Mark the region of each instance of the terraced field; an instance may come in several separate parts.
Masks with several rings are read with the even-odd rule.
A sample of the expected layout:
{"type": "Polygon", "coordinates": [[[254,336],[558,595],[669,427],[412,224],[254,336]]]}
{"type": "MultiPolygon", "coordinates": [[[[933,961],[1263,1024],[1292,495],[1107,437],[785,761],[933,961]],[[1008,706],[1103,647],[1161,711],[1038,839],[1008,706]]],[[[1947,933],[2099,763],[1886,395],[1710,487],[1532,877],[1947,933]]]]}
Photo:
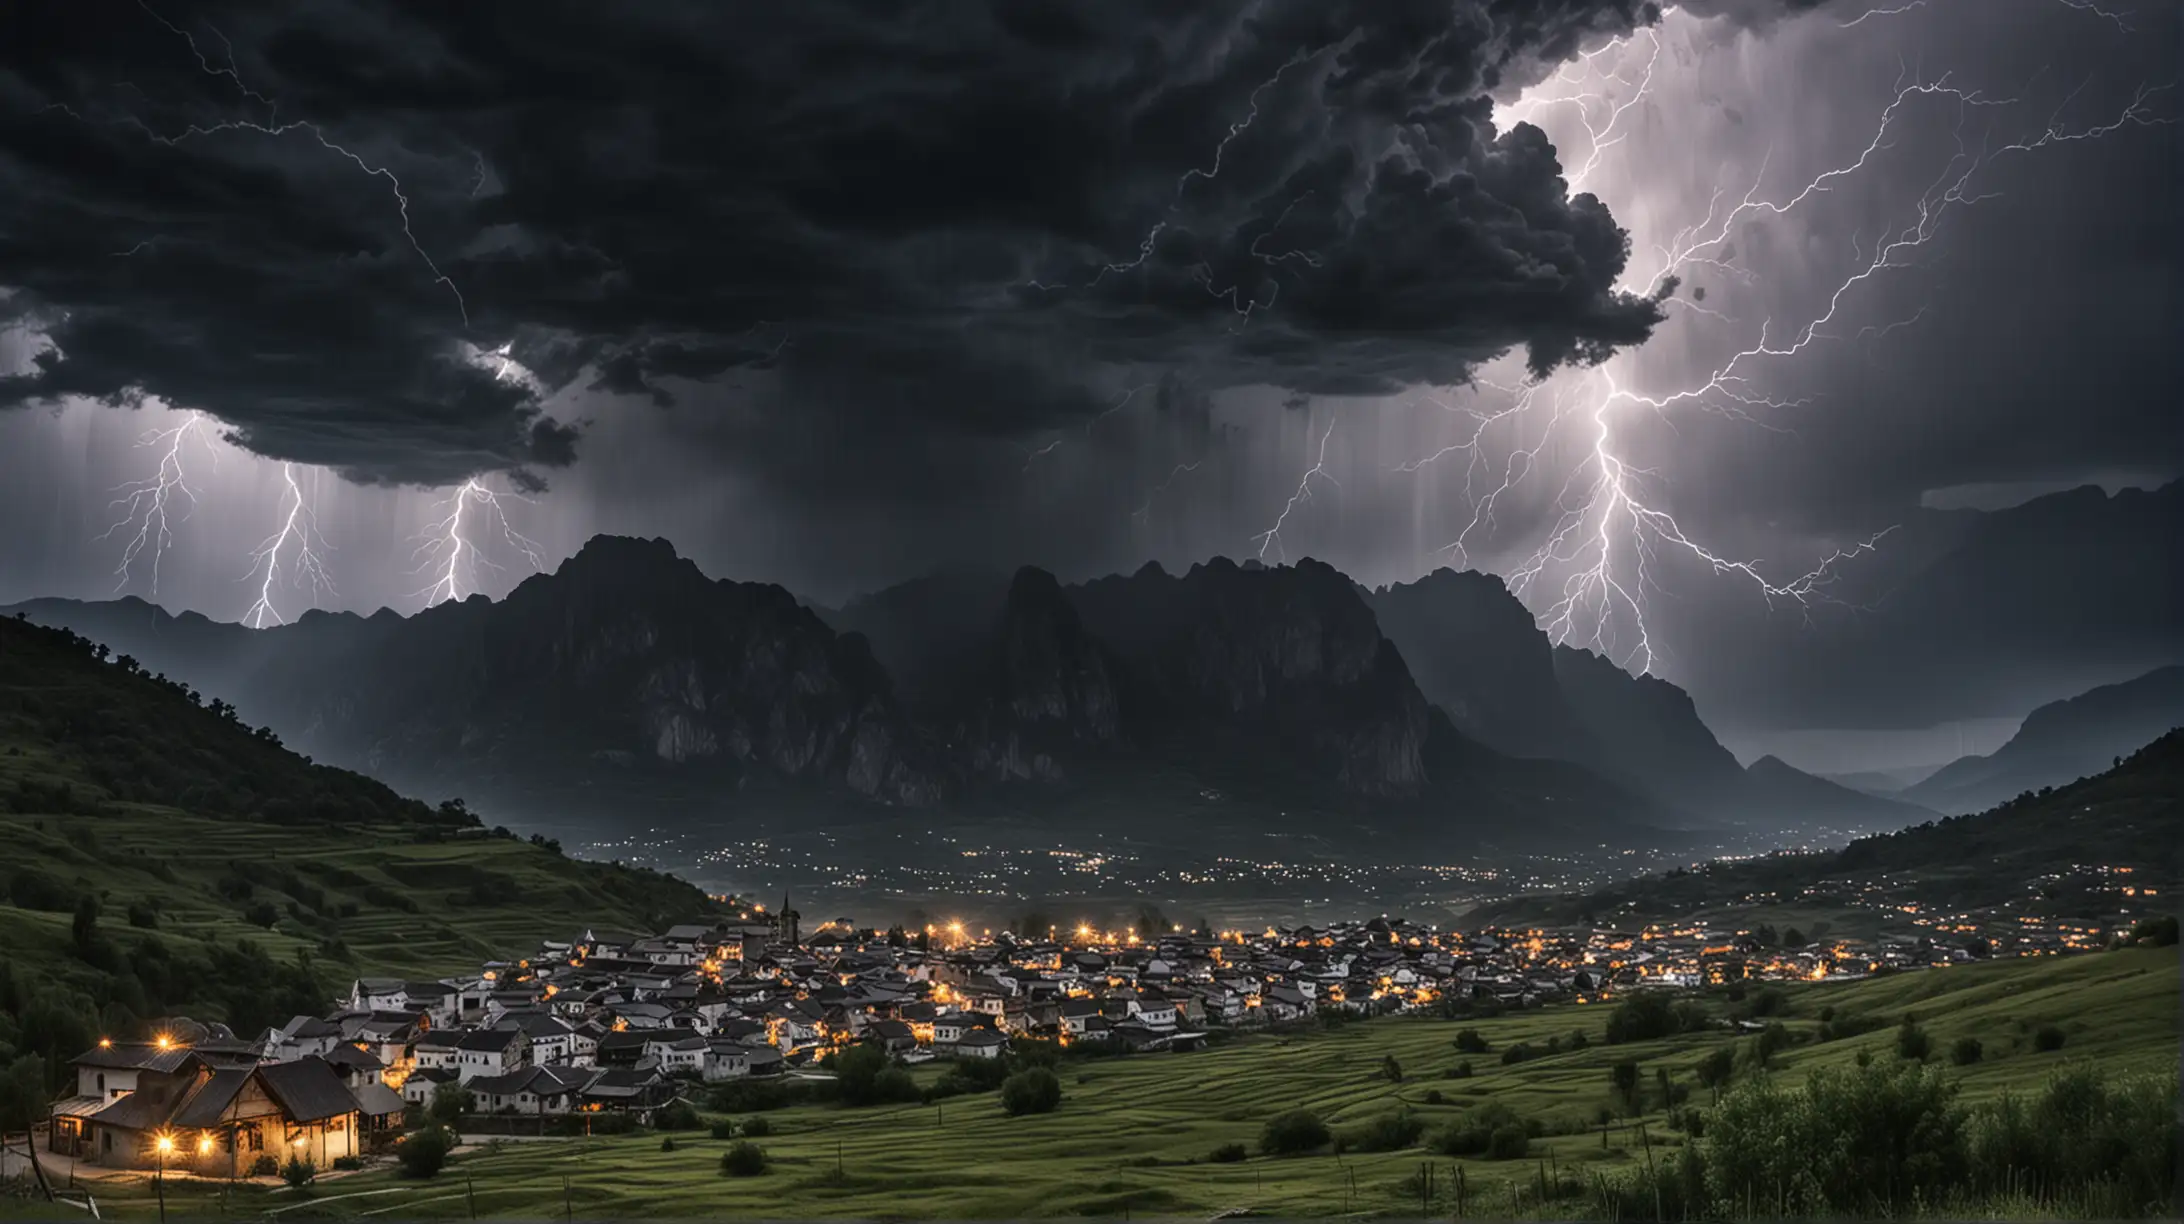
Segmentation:
{"type": "MultiPolygon", "coordinates": [[[[1680,1143],[1650,1089],[1657,1067],[1705,1101],[1692,1076],[1698,1061],[1725,1042],[1749,1043],[1728,1030],[1611,1047],[1603,1042],[1604,1007],[1571,1005],[1475,1022],[1396,1018],[1295,1034],[1250,1037],[1201,1051],[1063,1064],[1064,1102],[1051,1116],[1006,1118],[994,1094],[955,1098],[934,1106],[792,1108],[768,1113],[770,1171],[756,1178],[723,1178],[717,1167],[727,1142],[689,1133],[664,1152],[660,1136],[507,1141],[462,1152],[436,1180],[413,1183],[384,1170],[322,1180],[308,1199],[259,1187],[237,1188],[230,1213],[277,1212],[282,1219],[364,1216],[448,1218],[558,1216],[939,1218],[1080,1215],[1210,1216],[1236,1210],[1291,1217],[1349,1214],[1418,1215],[1417,1169],[1435,1165],[1437,1216],[1456,1211],[1453,1187],[1461,1176],[1465,1215],[1508,1217],[1512,1190],[1538,1176],[1541,1163],[1584,1174],[1669,1158],[1680,1143]],[[1303,1106],[1352,1136],[1375,1118],[1406,1108],[1432,1128],[1483,1102],[1502,1102],[1548,1129],[1525,1161],[1451,1160],[1418,1149],[1261,1157],[1255,1144],[1268,1117],[1303,1106]],[[1649,1089],[1642,1132],[1634,1120],[1596,1124],[1611,1099],[1610,1067],[1634,1059],[1649,1089]],[[1559,1037],[1565,1052],[1504,1066],[1500,1054],[1517,1042],[1540,1047],[1559,1037]],[[1470,1026],[1492,1047],[1487,1054],[1458,1054],[1451,1041],[1470,1026]],[[1224,1164],[1208,1158],[1226,1142],[1251,1147],[1249,1159],[1224,1164]],[[1389,1055],[1402,1065],[1401,1083],[1382,1076],[1389,1055]],[[1470,1078],[1446,1077],[1461,1060],[1473,1066],[1470,1078]],[[1587,1048],[1566,1049],[1580,1030],[1587,1048]]],[[[2109,1075],[2177,1076],[2179,970],[2173,948],[1994,963],[1843,983],[1785,987],[1782,1021],[1803,1040],[1780,1053],[1773,1074],[1796,1083],[1809,1068],[1896,1057],[1894,1026],[1908,1007],[1944,1052],[1959,1035],[1981,1038],[1985,1060],[1948,1071],[1971,1101],[2036,1090],[2061,1068],[2092,1059],[2109,1075]],[[1836,1024],[1864,1017],[1879,1027],[1859,1037],[1813,1042],[1823,1008],[1836,1024]],[[2062,1050],[2036,1053],[2032,1035],[2050,1024],[2064,1031],[2062,1050]]],[[[144,1218],[155,1206],[138,1184],[100,1196],[107,1217],[144,1218]]],[[[169,1208],[214,1209],[213,1188],[169,1183],[169,1208]]]]}

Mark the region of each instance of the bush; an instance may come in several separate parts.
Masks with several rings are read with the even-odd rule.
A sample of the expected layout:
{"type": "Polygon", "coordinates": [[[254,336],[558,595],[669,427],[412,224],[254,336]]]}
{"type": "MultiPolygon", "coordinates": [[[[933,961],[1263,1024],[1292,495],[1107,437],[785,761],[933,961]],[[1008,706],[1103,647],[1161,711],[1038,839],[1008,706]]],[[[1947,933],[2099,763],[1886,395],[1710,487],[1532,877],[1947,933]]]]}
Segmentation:
{"type": "Polygon", "coordinates": [[[1488,1159],[1497,1160],[1521,1159],[1528,1155],[1530,1138],[1524,1126],[1512,1124],[1497,1128],[1491,1134],[1487,1152],[1488,1159]]]}
{"type": "Polygon", "coordinates": [[[404,1175],[414,1178],[427,1179],[436,1175],[442,1168],[453,1145],[452,1135],[445,1127],[434,1126],[411,1132],[400,1140],[396,1149],[397,1160],[404,1175]]]}
{"type": "Polygon", "coordinates": [[[1438,1106],[1445,1103],[1445,1096],[1437,1089],[1430,1089],[1425,1093],[1423,1098],[1426,1104],[1438,1106]]]}
{"type": "Polygon", "coordinates": [[[286,1184],[293,1189],[300,1190],[309,1185],[315,1178],[317,1171],[314,1164],[300,1156],[296,1156],[287,1161],[281,1168],[281,1176],[286,1184]]]}
{"type": "Polygon", "coordinates": [[[1403,1150],[1417,1144],[1425,1129],[1424,1123],[1405,1108],[1394,1113],[1381,1115],[1349,1139],[1347,1146],[1356,1150],[1368,1152],[1386,1152],[1403,1150]]]}
{"type": "Polygon", "coordinates": [[[1520,1042],[1505,1049],[1502,1054],[1500,1062],[1504,1065],[1513,1065],[1521,1063],[1535,1057],[1535,1052],[1529,1045],[1520,1042]]]}
{"type": "Polygon", "coordinates": [[[155,906],[147,900],[138,899],[130,902],[127,907],[127,916],[130,926],[140,929],[156,929],[158,925],[158,912],[155,906]]]}
{"type": "Polygon", "coordinates": [[[721,1156],[720,1169],[723,1176],[738,1177],[750,1177],[764,1174],[768,1165],[768,1159],[763,1148],[746,1140],[738,1140],[721,1156]]]}
{"type": "Polygon", "coordinates": [[[1673,1035],[1678,1031],[1679,1019],[1667,994],[1661,991],[1649,990],[1634,994],[1620,1002],[1611,1012],[1606,1026],[1605,1039],[1611,1044],[1653,1040],[1673,1035]]]}
{"type": "Polygon", "coordinates": [[[331,1164],[332,1169],[339,1171],[354,1171],[362,1168],[363,1162],[361,1158],[355,1155],[345,1155],[332,1159],[331,1164]]]}
{"type": "Polygon", "coordinates": [[[1966,1169],[1965,1112],[1955,1099],[1955,1088],[1938,1070],[1914,1065],[1877,1063],[1850,1071],[1815,1071],[1802,1092],[1784,1089],[1771,1079],[1748,1080],[1728,1094],[1707,1120],[1704,1140],[1707,1174],[1714,1198],[1738,1216],[1754,1215],[1753,1200],[1766,1204],[1769,1214],[1822,1217],[1871,1216],[1940,1201],[1960,1181],[1966,1169]]]}
{"type": "Polygon", "coordinates": [[[676,1145],[671,1134],[661,1139],[659,1150],[665,1153],[676,1151],[676,1145]]]}
{"type": "Polygon", "coordinates": [[[2034,1036],[2034,1049],[2039,1052],[2052,1052],[2062,1049],[2065,1043],[2065,1034],[2060,1027],[2053,1025],[2046,1025],[2037,1030],[2034,1036]]]}
{"type": "Polygon", "coordinates": [[[1983,1045],[1976,1037],[1964,1036],[1952,1044],[1951,1053],[1953,1063],[1958,1066],[1969,1066],[1981,1061],[1983,1054],[1983,1045]]]}
{"type": "Polygon", "coordinates": [[[1389,1054],[1383,1060],[1380,1073],[1382,1077],[1392,1082],[1400,1083],[1405,1077],[1400,1063],[1393,1054],[1389,1054]]]}
{"type": "Polygon", "coordinates": [[[755,1116],[747,1119],[741,1125],[741,1134],[748,1138],[759,1138],[768,1136],[770,1132],[770,1122],[762,1116],[755,1116]]]}
{"type": "Polygon", "coordinates": [[[1007,1115],[1018,1116],[1052,1112],[1060,1103],[1062,1095],[1060,1081],[1051,1071],[1041,1067],[1016,1073],[1005,1080],[1001,1092],[1002,1104],[1007,1115]]]}
{"type": "Polygon", "coordinates": [[[1898,1053],[1901,1058],[1913,1061],[1923,1061],[1930,1053],[1931,1041],[1927,1033],[1917,1023],[1914,1015],[1907,1012],[1899,1026],[1897,1044],[1898,1053]]]}
{"type": "Polygon", "coordinates": [[[1471,1108],[1456,1120],[1434,1133],[1428,1144],[1439,1154],[1449,1156],[1479,1156],[1488,1154],[1492,1149],[1495,1133],[1503,1128],[1514,1127],[1522,1134],[1526,1129],[1518,1115],[1507,1105],[1496,1101],[1471,1108]]]}
{"type": "Polygon", "coordinates": [[[1297,1109],[1278,1115],[1267,1122],[1261,1132],[1260,1149],[1268,1155],[1290,1155],[1313,1151],[1329,1143],[1331,1135],[1327,1126],[1317,1115],[1307,1110],[1297,1109]]]}
{"type": "Polygon", "coordinates": [[[280,1162],[276,1156],[267,1153],[257,1156],[251,1164],[249,1172],[252,1177],[278,1175],[281,1170],[280,1162]]]}
{"type": "Polygon", "coordinates": [[[696,1109],[687,1101],[677,1098],[655,1112],[652,1119],[655,1129],[662,1131],[684,1131],[698,1129],[703,1123],[696,1109]]]}
{"type": "Polygon", "coordinates": [[[716,1140],[725,1140],[733,1138],[735,1129],[732,1120],[722,1119],[712,1122],[709,1128],[709,1137],[716,1140]]]}
{"type": "Polygon", "coordinates": [[[1586,1050],[1590,1043],[1588,1038],[1583,1030],[1573,1030],[1568,1039],[1567,1048],[1573,1052],[1586,1050]]]}
{"type": "Polygon", "coordinates": [[[1468,1061],[1462,1061],[1448,1070],[1448,1077],[1455,1079],[1467,1079],[1472,1077],[1473,1073],[1472,1064],[1468,1061]]]}
{"type": "Polygon", "coordinates": [[[1489,1045],[1476,1029],[1466,1028],[1459,1031],[1454,1040],[1454,1048],[1462,1053],[1477,1054],[1489,1052],[1489,1045]]]}
{"type": "Polygon", "coordinates": [[[1242,1142],[1229,1142],[1215,1148],[1207,1155],[1210,1163],[1237,1163],[1248,1159],[1248,1150],[1242,1142]]]}
{"type": "Polygon", "coordinates": [[[2175,946],[2179,940],[2179,918],[2175,915],[2164,915],[2142,919],[2135,924],[2128,941],[2139,946],[2164,947],[2175,946]]]}

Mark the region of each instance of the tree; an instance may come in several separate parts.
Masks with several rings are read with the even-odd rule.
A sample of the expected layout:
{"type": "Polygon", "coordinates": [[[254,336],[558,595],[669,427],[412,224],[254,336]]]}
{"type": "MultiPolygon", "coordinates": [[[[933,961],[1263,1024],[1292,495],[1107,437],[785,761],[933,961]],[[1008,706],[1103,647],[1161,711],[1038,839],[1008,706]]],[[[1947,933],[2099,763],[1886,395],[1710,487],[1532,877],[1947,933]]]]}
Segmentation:
{"type": "Polygon", "coordinates": [[[737,1140],[722,1154],[720,1168],[723,1175],[733,1177],[751,1177],[763,1174],[769,1164],[764,1148],[747,1140],[737,1140]]]}
{"type": "Polygon", "coordinates": [[[451,1126],[470,1114],[474,1108],[474,1097],[470,1090],[459,1082],[449,1081],[434,1087],[427,1115],[434,1121],[446,1126],[451,1126]]]}
{"type": "Polygon", "coordinates": [[[2053,1025],[2046,1025],[2037,1030],[2034,1036],[2034,1047],[2037,1052],[2051,1052],[2061,1049],[2065,1043],[2065,1033],[2060,1027],[2053,1025]]]}
{"type": "Polygon", "coordinates": [[[1002,1084],[1001,1099],[1005,1113],[1014,1116],[1051,1112],[1060,1104],[1062,1092],[1059,1080],[1052,1071],[1042,1067],[1037,1067],[1010,1075],[1002,1084]]]}
{"type": "Polygon", "coordinates": [[[79,897],[76,904],[71,928],[74,941],[79,951],[88,951],[95,943],[97,932],[97,922],[100,912],[100,906],[96,897],[87,893],[79,897]]]}
{"type": "Polygon", "coordinates": [[[1263,1128],[1260,1143],[1261,1150],[1268,1155],[1291,1155],[1312,1151],[1324,1146],[1330,1141],[1331,1135],[1325,1123],[1309,1110],[1298,1109],[1285,1112],[1269,1120],[1263,1128]]]}
{"type": "Polygon", "coordinates": [[[290,1158],[282,1167],[281,1175],[285,1183],[291,1188],[300,1192],[314,1180],[317,1170],[312,1162],[299,1155],[290,1158]]]}
{"type": "Polygon", "coordinates": [[[1952,1046],[1951,1051],[1952,1061],[1959,1066],[1968,1066],[1980,1062],[1983,1056],[1983,1045],[1978,1038],[1971,1036],[1959,1037],[1952,1046]]]}
{"type": "Polygon", "coordinates": [[[1395,1056],[1391,1053],[1384,1058],[1381,1067],[1381,1075],[1390,1082],[1401,1083],[1404,1077],[1402,1066],[1395,1056]]]}
{"type": "Polygon", "coordinates": [[[453,1145],[452,1133],[443,1127],[433,1126],[411,1132],[399,1141],[396,1151],[397,1159],[405,1175],[413,1178],[426,1179],[435,1176],[442,1168],[453,1145]]]}
{"type": "Polygon", "coordinates": [[[1632,1114],[1642,1112],[1639,1092],[1640,1068],[1635,1062],[1626,1060],[1614,1064],[1611,1069],[1611,1081],[1615,1092],[1624,1102],[1632,1114]]]}
{"type": "Polygon", "coordinates": [[[1701,1085],[1708,1088],[1717,1102],[1721,1092],[1733,1079],[1735,1067],[1734,1051],[1727,1044],[1717,1047],[1698,1063],[1695,1073],[1701,1085]]]}
{"type": "Polygon", "coordinates": [[[1897,1038],[1897,1050],[1901,1058],[1913,1061],[1923,1061],[1930,1053],[1931,1041],[1924,1029],[1919,1026],[1913,1013],[1906,1012],[1899,1027],[1897,1038]]]}
{"type": "Polygon", "coordinates": [[[1681,1021],[1666,993],[1659,991],[1642,991],[1623,1000],[1611,1012],[1606,1026],[1605,1039],[1610,1044],[1655,1040],[1673,1035],[1678,1031],[1681,1021]]]}
{"type": "Polygon", "coordinates": [[[1782,936],[1782,946],[1789,949],[1795,949],[1805,947],[1808,941],[1803,932],[1793,926],[1784,930],[1782,936]]]}
{"type": "Polygon", "coordinates": [[[1460,1052],[1470,1054],[1482,1054],[1490,1051],[1486,1040],[1473,1028],[1465,1028],[1458,1032],[1454,1040],[1454,1048],[1460,1052]]]}

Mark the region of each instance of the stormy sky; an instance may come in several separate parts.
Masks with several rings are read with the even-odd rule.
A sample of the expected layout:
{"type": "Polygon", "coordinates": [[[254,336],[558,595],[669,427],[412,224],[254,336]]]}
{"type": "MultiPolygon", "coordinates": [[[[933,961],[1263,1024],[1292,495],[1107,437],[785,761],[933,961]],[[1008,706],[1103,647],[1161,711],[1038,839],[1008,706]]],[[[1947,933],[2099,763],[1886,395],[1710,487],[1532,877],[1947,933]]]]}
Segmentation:
{"type": "Polygon", "coordinates": [[[828,602],[942,566],[1041,563],[1069,577],[1221,556],[1322,557],[1371,584],[1464,564],[1507,575],[1556,634],[1691,685],[1707,705],[1724,636],[1800,616],[1827,559],[1933,507],[1994,507],[2076,483],[2146,488],[2177,474],[2177,91],[2176,7],[2147,0],[1916,0],[1910,5],[1709,0],[1666,12],[1634,0],[1268,0],[1180,5],[1109,0],[458,5],[355,2],[265,6],[87,0],[9,6],[0,20],[0,597],[154,595],[163,603],[229,619],[501,593],[532,568],[517,532],[548,566],[598,531],[665,535],[715,576],[773,580],[828,602]],[[164,537],[140,493],[176,443],[164,537]],[[326,582],[309,582],[284,525],[313,522],[326,582]],[[454,510],[471,545],[451,575],[433,544],[454,510]],[[506,526],[476,497],[447,501],[467,479],[498,495],[506,526]]]}

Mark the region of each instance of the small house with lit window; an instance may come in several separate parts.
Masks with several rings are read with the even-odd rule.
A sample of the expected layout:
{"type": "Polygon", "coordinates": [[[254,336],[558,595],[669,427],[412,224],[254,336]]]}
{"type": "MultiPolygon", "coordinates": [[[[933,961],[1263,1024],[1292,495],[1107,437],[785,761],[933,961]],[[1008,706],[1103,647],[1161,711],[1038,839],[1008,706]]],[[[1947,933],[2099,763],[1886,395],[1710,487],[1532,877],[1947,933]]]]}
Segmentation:
{"type": "Polygon", "coordinates": [[[247,1175],[262,1153],[281,1161],[298,1155],[323,1168],[334,1158],[356,1154],[362,1107],[333,1066],[317,1056],[267,1064],[190,1048],[171,1041],[121,1044],[104,1041],[75,1060],[78,1094],[53,1106],[48,1143],[50,1150],[107,1168],[189,1171],[211,1176],[247,1175]]]}

